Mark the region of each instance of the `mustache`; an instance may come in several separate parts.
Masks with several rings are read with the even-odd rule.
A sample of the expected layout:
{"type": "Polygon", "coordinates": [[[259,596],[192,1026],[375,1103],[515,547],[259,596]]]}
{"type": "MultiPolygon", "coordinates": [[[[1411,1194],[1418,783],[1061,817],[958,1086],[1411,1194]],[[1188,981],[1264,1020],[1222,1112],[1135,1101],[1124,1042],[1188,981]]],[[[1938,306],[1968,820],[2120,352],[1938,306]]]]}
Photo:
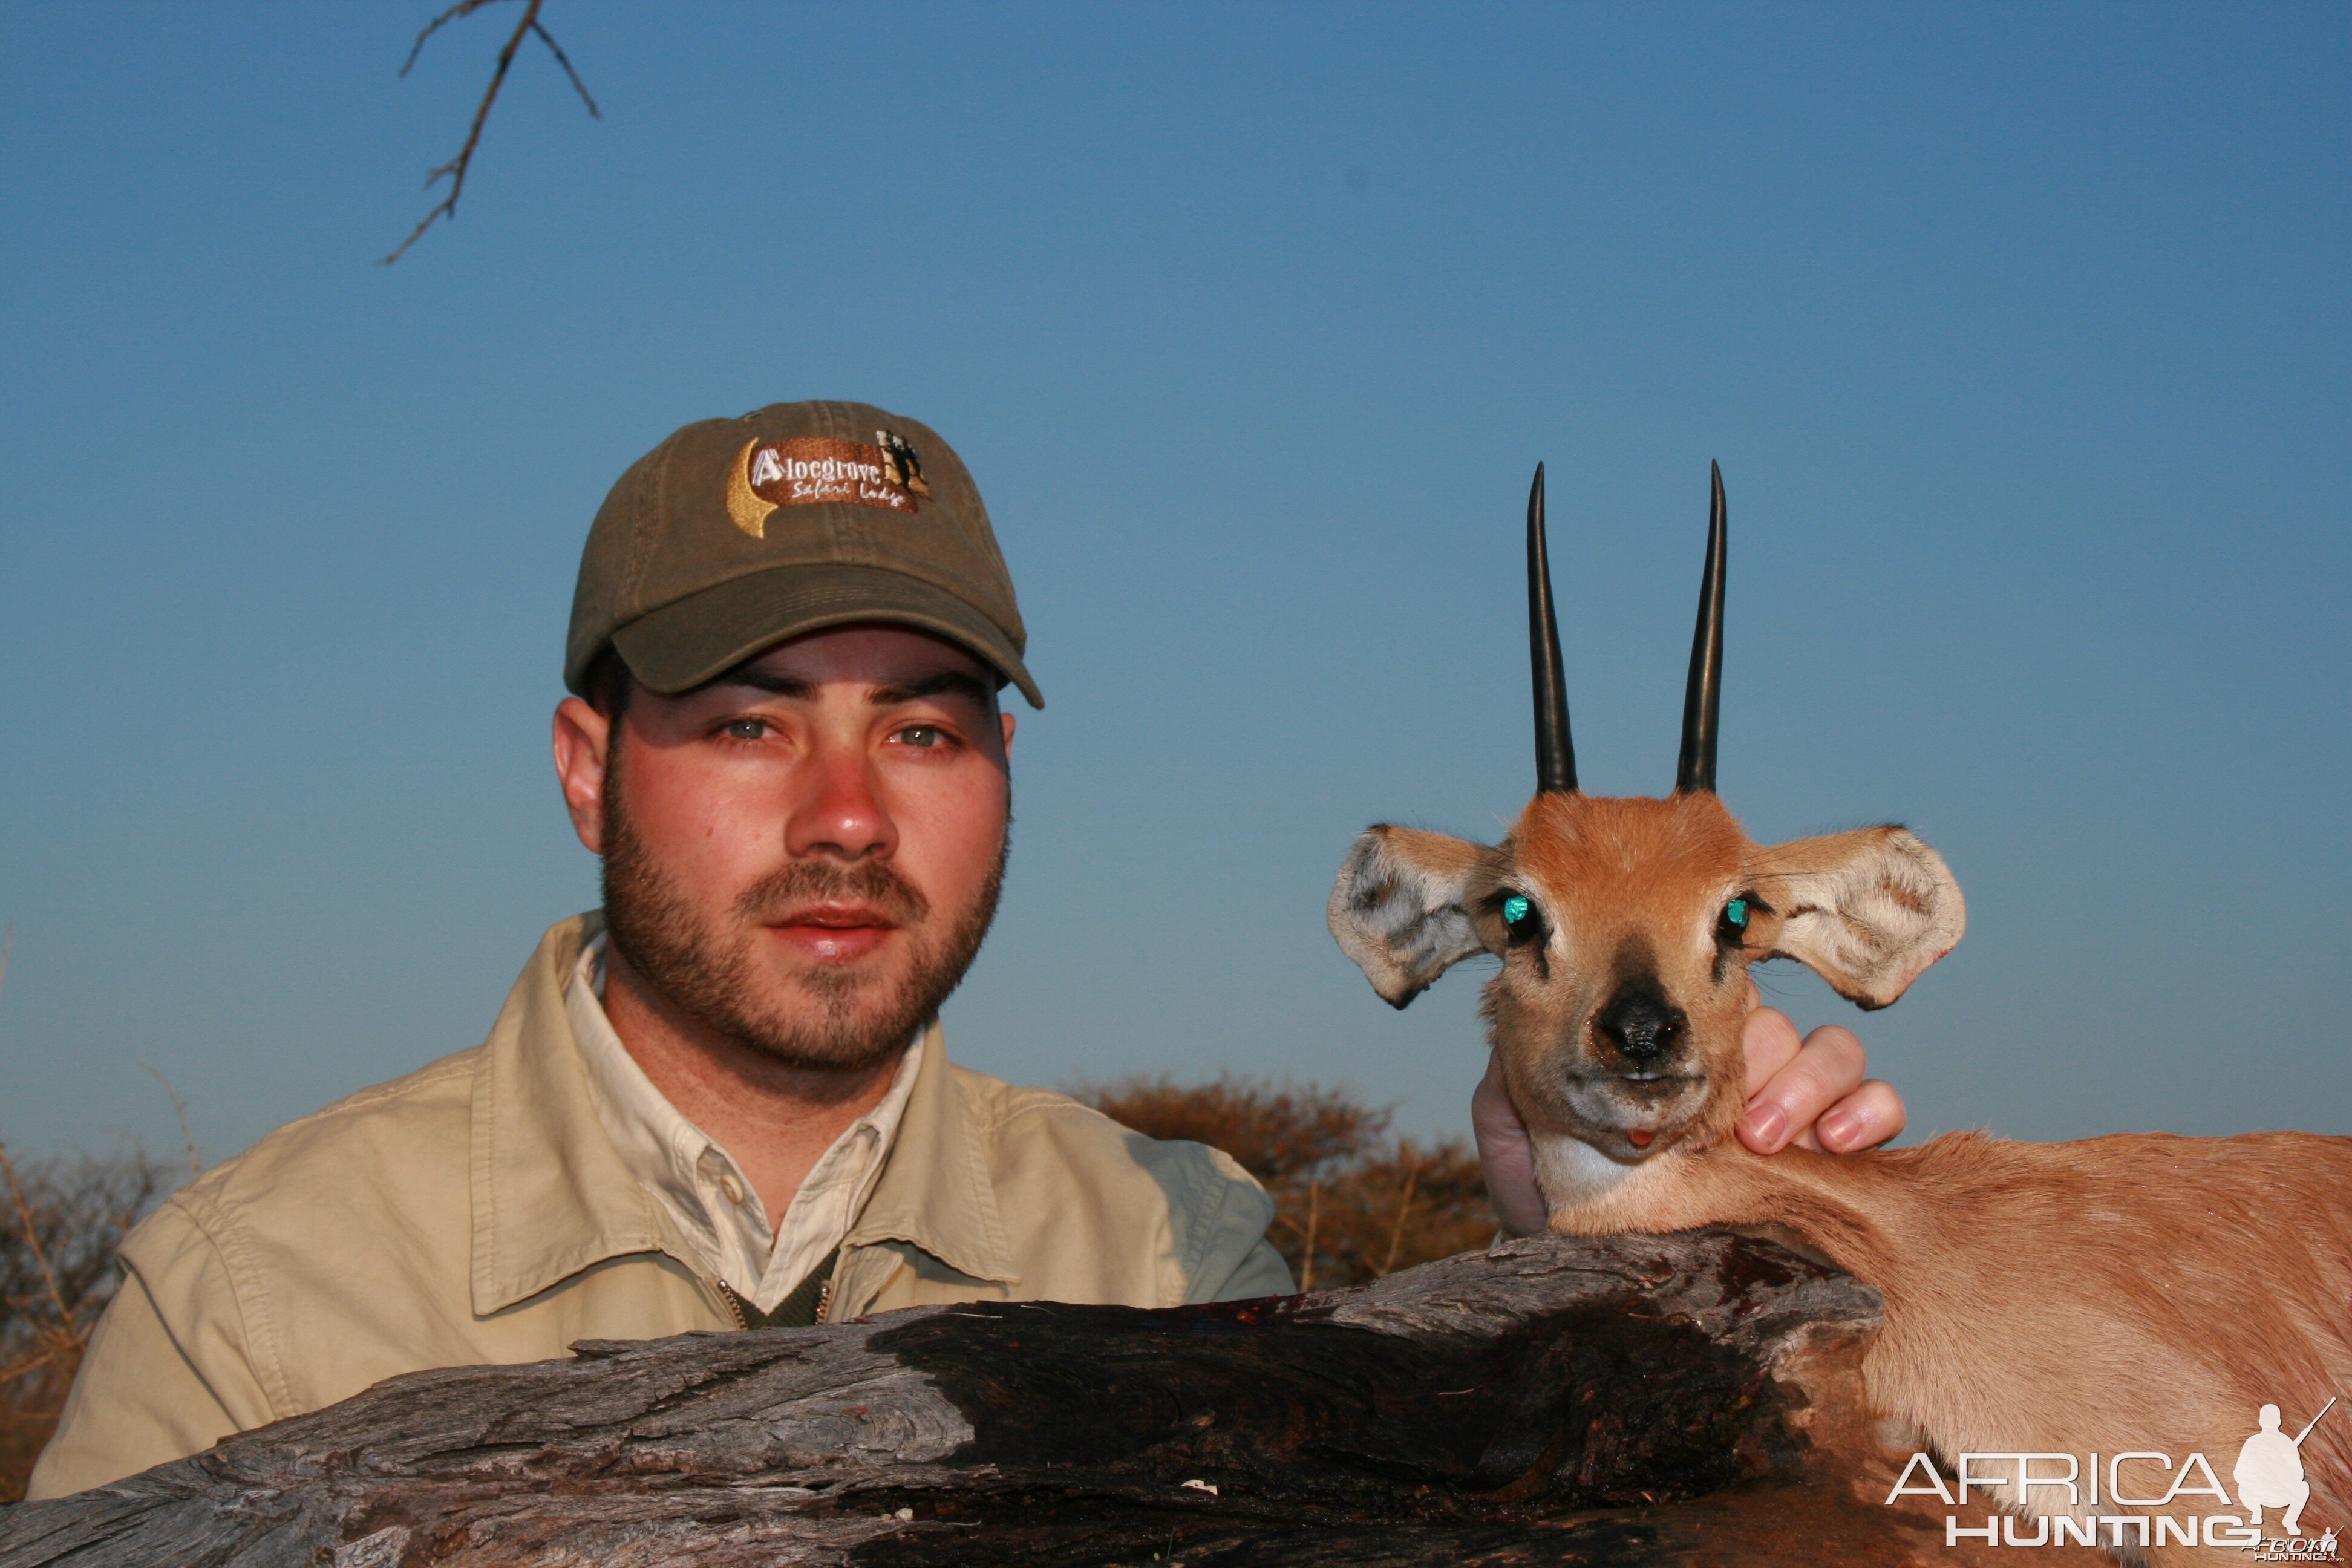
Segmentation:
{"type": "Polygon", "coordinates": [[[929,900],[886,863],[867,860],[846,866],[823,859],[792,863],[754,882],[739,896],[736,911],[748,921],[760,924],[791,913],[806,905],[825,902],[858,902],[873,906],[896,923],[908,926],[919,922],[929,911],[929,900]]]}

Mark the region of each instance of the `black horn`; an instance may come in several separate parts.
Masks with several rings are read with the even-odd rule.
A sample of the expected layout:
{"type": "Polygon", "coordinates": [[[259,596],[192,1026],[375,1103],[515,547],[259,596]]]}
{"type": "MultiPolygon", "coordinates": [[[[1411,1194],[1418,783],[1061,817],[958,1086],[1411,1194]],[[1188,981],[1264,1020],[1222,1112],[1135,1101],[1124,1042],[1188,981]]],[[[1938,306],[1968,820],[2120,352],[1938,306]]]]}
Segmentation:
{"type": "Polygon", "coordinates": [[[1528,531],[1528,589],[1534,710],[1539,792],[1574,793],[1578,785],[1565,689],[1563,665],[1552,599],[1545,537],[1544,468],[1538,462],[1529,496],[1528,531]]]}
{"type": "Polygon", "coordinates": [[[1676,794],[1715,793],[1716,784],[1724,631],[1727,511],[1719,465],[1712,464],[1712,489],[1709,539],[1687,682],[1676,794]]]}

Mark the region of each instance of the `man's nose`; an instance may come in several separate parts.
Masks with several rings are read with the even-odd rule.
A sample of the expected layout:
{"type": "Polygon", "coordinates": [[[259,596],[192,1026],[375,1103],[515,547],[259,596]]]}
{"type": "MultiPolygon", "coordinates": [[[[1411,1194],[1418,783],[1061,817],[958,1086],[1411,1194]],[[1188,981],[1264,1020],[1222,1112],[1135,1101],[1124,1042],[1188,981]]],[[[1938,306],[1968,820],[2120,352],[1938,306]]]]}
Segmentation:
{"type": "Polygon", "coordinates": [[[887,858],[896,850],[896,826],[877,788],[873,770],[862,752],[844,751],[814,757],[802,776],[805,793],[790,815],[786,824],[787,853],[795,858],[825,854],[845,859],[887,858]]]}
{"type": "Polygon", "coordinates": [[[1654,981],[1643,980],[1624,984],[1594,1020],[1596,1028],[1629,1063],[1638,1068],[1649,1068],[1679,1048],[1687,1033],[1687,1016],[1671,1005],[1654,981]]]}

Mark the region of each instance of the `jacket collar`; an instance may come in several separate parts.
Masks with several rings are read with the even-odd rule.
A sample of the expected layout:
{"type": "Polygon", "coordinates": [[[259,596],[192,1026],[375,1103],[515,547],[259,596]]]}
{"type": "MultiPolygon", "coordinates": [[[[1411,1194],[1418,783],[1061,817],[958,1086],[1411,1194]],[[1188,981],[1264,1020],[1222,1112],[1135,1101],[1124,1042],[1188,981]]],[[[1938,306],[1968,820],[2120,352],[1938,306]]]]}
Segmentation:
{"type": "MultiPolygon", "coordinates": [[[[656,1200],[630,1173],[601,1123],[570,1022],[563,992],[587,941],[602,930],[602,916],[590,912],[551,927],[518,979],[484,1047],[485,1065],[476,1075],[471,1121],[472,1307],[477,1315],[494,1314],[609,1258],[662,1251],[701,1271],[656,1200]]],[[[925,1028],[920,1064],[889,1159],[844,1246],[898,1240],[916,1246],[969,1278],[1017,1283],[979,1136],[935,1021],[925,1028]]]]}
{"type": "Polygon", "coordinates": [[[920,1063],[891,1152],[868,1203],[845,1237],[845,1248],[898,1240],[916,1246],[968,1278],[1018,1284],[978,1128],[945,1051],[941,1028],[935,1018],[924,1030],[920,1063]]]}
{"type": "Polygon", "coordinates": [[[688,1258],[652,1196],[630,1174],[598,1119],[583,1064],[572,1036],[563,992],[586,940],[602,927],[601,916],[590,913],[558,923],[546,933],[509,994],[484,1049],[485,1067],[477,1073],[472,1110],[472,1305],[478,1316],[497,1312],[608,1258],[651,1250],[688,1258]]]}

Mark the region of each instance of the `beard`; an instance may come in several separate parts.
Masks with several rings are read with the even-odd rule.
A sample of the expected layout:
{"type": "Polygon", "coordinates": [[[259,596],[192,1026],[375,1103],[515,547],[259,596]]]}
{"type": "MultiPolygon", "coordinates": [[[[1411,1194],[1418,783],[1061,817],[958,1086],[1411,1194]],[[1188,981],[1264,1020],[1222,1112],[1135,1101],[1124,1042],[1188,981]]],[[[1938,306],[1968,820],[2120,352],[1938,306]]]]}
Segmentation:
{"type": "Polygon", "coordinates": [[[730,1043],[792,1068],[833,1071],[869,1070],[897,1056],[961,983],[993,920],[1009,852],[1009,827],[988,877],[967,906],[938,922],[923,895],[886,862],[795,861],[756,881],[736,899],[730,923],[706,921],[655,858],[633,826],[615,778],[608,777],[602,881],[607,937],[644,984],[692,1020],[730,1043]],[[801,969],[787,984],[804,994],[802,1005],[764,1002],[752,945],[767,919],[828,898],[869,902],[892,920],[909,944],[909,963],[902,979],[824,965],[801,969]]]}

